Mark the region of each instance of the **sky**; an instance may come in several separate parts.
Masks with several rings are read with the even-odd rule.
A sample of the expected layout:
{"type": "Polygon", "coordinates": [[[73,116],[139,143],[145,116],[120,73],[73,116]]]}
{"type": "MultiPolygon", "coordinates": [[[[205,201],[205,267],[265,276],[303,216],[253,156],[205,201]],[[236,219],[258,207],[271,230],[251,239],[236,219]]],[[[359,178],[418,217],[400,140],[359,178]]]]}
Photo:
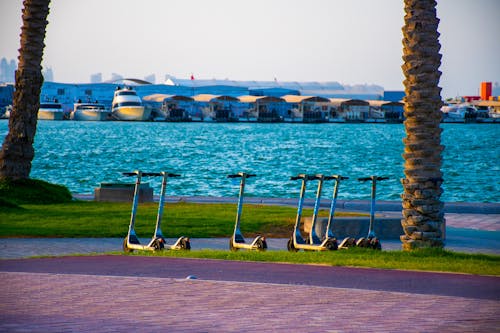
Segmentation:
{"type": "MultiPolygon", "coordinates": [[[[402,0],[171,0],[51,0],[43,62],[44,68],[52,68],[55,82],[80,83],[89,82],[91,74],[101,72],[104,80],[110,79],[113,72],[127,77],[142,78],[155,73],[157,83],[163,82],[166,74],[181,78],[213,79],[300,81],[335,81],[345,84],[379,84],[386,90],[403,90],[402,57],[402,27],[404,23],[404,9],[402,0]]],[[[500,0],[438,0],[439,27],[442,58],[440,83],[443,98],[465,95],[478,95],[481,81],[500,82],[500,0]]],[[[22,0],[0,0],[0,58],[17,59],[19,46],[22,0]]]]}

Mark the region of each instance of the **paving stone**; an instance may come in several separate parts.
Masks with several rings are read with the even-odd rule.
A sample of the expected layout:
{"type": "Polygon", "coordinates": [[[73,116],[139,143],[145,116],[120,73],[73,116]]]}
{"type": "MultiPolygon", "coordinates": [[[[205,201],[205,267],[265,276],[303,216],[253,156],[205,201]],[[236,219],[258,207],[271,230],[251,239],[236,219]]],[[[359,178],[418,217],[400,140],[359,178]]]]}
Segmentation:
{"type": "Polygon", "coordinates": [[[121,330],[144,332],[162,330],[168,332],[253,332],[257,330],[273,332],[357,332],[361,331],[380,332],[463,332],[468,331],[489,332],[497,331],[500,326],[500,301],[353,289],[195,280],[180,280],[165,278],[122,277],[26,273],[0,273],[2,284],[0,288],[0,332],[115,332],[121,330]]]}

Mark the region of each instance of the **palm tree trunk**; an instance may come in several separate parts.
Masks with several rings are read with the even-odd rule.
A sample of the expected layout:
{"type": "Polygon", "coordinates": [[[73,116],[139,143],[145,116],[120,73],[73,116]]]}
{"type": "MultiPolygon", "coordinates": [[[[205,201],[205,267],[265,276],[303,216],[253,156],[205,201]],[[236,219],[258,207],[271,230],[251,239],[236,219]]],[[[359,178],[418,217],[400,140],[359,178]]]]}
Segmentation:
{"type": "Polygon", "coordinates": [[[9,119],[9,132],[5,138],[0,155],[0,179],[28,179],[31,169],[31,164],[34,157],[34,150],[33,146],[37,123],[37,115],[39,107],[40,92],[43,82],[43,77],[41,71],[41,65],[47,21],[50,0],[24,0],[23,23],[21,34],[21,46],[19,50],[19,64],[15,76],[15,88],[12,112],[9,119]]]}
{"type": "Polygon", "coordinates": [[[444,148],[441,144],[441,135],[442,129],[440,128],[442,99],[440,95],[441,89],[438,85],[441,73],[438,69],[441,62],[440,45],[438,39],[439,35],[437,31],[439,20],[436,16],[436,0],[405,0],[405,24],[403,28],[403,57],[404,63],[402,67],[405,77],[405,123],[406,137],[403,141],[405,145],[404,154],[404,170],[405,178],[401,180],[405,191],[402,195],[403,207],[403,214],[402,225],[405,234],[401,236],[404,250],[425,247],[443,247],[445,236],[444,204],[440,199],[442,192],[441,186],[443,182],[441,169],[442,159],[441,155],[444,148]]]}

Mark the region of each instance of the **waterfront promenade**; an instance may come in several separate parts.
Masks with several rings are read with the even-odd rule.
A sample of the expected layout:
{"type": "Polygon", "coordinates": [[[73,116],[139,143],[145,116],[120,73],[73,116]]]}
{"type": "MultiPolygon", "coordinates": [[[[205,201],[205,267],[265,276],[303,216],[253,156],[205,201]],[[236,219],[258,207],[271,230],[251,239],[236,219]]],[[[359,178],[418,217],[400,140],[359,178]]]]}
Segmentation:
{"type": "MultiPolygon", "coordinates": [[[[1,239],[0,244],[0,270],[0,332],[112,332],[130,330],[141,332],[163,331],[168,332],[252,332],[256,330],[274,332],[360,332],[495,332],[500,326],[500,278],[459,274],[282,264],[238,262],[211,260],[117,256],[87,256],[28,259],[9,259],[44,253],[44,249],[52,249],[54,254],[82,252],[99,252],[120,249],[121,239],[48,239],[42,240],[30,239],[18,240],[1,239]],[[12,247],[12,241],[18,242],[19,247],[12,247]],[[101,249],[92,246],[108,244],[101,249]],[[34,245],[31,252],[27,251],[30,245],[34,245]]],[[[458,248],[467,252],[499,252],[500,215],[490,206],[460,204],[451,209],[456,212],[446,214],[449,230],[447,243],[456,243],[458,248]]],[[[227,248],[227,239],[192,240],[193,247],[227,248]]],[[[389,202],[378,205],[381,214],[396,214],[389,209],[395,204],[389,202]]],[[[397,248],[398,241],[383,241],[384,249],[397,248]]],[[[270,240],[271,249],[280,247],[283,240],[270,240]]],[[[356,202],[359,208],[366,203],[356,202]]]]}

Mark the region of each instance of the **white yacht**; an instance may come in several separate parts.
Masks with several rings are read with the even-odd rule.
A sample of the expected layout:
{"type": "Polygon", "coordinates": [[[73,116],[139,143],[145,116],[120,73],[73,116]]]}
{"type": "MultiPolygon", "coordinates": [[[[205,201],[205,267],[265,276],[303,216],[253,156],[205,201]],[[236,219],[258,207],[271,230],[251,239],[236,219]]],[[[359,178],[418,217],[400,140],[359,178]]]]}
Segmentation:
{"type": "Polygon", "coordinates": [[[151,108],[145,108],[142,104],[141,98],[137,95],[136,91],[129,87],[125,87],[123,88],[117,87],[114,96],[112,103],[112,115],[115,119],[119,120],[134,121],[145,121],[150,120],[151,112],[151,108]]]}
{"type": "Polygon", "coordinates": [[[74,120],[87,121],[101,121],[108,120],[111,115],[111,111],[102,104],[94,103],[75,103],[74,108],[70,115],[70,119],[74,120]]]}
{"type": "Polygon", "coordinates": [[[38,112],[38,120],[63,120],[64,116],[64,111],[62,105],[56,101],[54,102],[46,102],[40,103],[40,106],[38,112]]]}
{"type": "Polygon", "coordinates": [[[467,104],[462,104],[456,105],[447,105],[442,107],[441,110],[443,113],[443,122],[448,123],[463,123],[475,117],[477,113],[476,109],[472,106],[467,104]]]}

